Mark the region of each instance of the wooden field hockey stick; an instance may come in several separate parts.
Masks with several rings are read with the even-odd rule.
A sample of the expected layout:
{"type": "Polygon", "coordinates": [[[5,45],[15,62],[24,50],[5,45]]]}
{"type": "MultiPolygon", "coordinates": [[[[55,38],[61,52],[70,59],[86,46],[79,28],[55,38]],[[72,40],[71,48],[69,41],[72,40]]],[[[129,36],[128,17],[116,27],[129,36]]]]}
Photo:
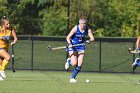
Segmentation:
{"type": "Polygon", "coordinates": [[[130,48],[128,49],[129,53],[136,54],[140,53],[140,50],[133,50],[130,48]]]}
{"type": "MultiPolygon", "coordinates": [[[[48,47],[49,50],[55,50],[64,49],[68,47],[66,46],[54,47],[53,48],[50,44],[48,47]]],[[[78,46],[85,45],[85,43],[80,43],[82,44],[77,44],[71,46],[73,47],[78,46]]]]}
{"type": "Polygon", "coordinates": [[[12,45],[12,71],[15,72],[14,63],[14,45],[12,45]]]}

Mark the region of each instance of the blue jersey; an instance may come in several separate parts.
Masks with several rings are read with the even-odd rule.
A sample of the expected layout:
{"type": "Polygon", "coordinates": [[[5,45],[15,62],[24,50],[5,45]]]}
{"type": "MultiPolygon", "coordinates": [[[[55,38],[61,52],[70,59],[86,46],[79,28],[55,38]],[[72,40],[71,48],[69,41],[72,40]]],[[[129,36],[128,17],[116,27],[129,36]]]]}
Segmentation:
{"type": "MultiPolygon", "coordinates": [[[[71,38],[71,41],[72,45],[84,43],[84,38],[87,34],[89,29],[86,25],[85,31],[81,32],[79,28],[79,25],[77,25],[77,30],[76,31],[71,38]]],[[[80,45],[82,46],[76,46],[71,48],[67,48],[66,51],[74,51],[78,52],[86,50],[85,49],[85,45],[80,45]]]]}
{"type": "Polygon", "coordinates": [[[74,32],[74,34],[71,38],[71,43],[73,44],[77,44],[84,43],[84,39],[85,35],[87,35],[89,27],[88,29],[87,25],[85,28],[85,31],[81,32],[79,28],[79,25],[77,25],[77,29],[75,34],[74,32]]]}

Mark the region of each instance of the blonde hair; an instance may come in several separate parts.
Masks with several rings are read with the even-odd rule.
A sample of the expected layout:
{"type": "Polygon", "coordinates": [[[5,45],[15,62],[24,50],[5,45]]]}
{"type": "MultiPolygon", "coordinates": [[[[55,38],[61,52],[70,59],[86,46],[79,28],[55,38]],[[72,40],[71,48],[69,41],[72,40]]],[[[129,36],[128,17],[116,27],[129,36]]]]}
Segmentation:
{"type": "Polygon", "coordinates": [[[85,16],[81,16],[79,20],[83,19],[81,20],[87,20],[87,17],[85,16]]]}
{"type": "Polygon", "coordinates": [[[8,19],[5,17],[1,19],[1,25],[4,25],[5,23],[5,21],[9,21],[9,19],[8,19]]]}
{"type": "Polygon", "coordinates": [[[80,16],[79,23],[87,23],[87,17],[83,16],[81,18],[80,16]]]}

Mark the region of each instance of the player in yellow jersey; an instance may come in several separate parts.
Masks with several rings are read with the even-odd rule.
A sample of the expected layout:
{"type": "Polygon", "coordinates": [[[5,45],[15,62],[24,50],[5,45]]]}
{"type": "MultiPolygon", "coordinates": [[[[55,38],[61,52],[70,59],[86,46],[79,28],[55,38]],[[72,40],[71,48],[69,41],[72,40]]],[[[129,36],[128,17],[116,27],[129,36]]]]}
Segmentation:
{"type": "Polygon", "coordinates": [[[10,41],[10,37],[13,36],[14,39],[12,43],[11,41],[11,45],[15,44],[17,42],[17,38],[16,33],[13,28],[12,30],[10,27],[9,20],[7,18],[3,18],[4,19],[1,19],[0,34],[0,73],[1,77],[0,75],[0,80],[4,80],[6,78],[5,71],[6,67],[10,60],[10,54],[8,53],[8,49],[10,41]]]}

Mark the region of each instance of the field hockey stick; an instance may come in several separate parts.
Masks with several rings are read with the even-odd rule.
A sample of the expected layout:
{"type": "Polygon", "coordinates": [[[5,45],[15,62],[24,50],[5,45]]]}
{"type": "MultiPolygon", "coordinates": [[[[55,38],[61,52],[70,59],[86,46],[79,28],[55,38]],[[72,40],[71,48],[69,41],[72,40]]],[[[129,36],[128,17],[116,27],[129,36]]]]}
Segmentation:
{"type": "Polygon", "coordinates": [[[129,53],[136,54],[140,53],[140,50],[133,50],[130,48],[128,49],[129,53]]]}
{"type": "MultiPolygon", "coordinates": [[[[48,47],[49,50],[56,50],[63,49],[67,48],[67,46],[55,47],[53,48],[50,44],[48,47]]],[[[85,43],[80,43],[82,44],[78,44],[72,45],[72,47],[85,45],[85,43]]]]}
{"type": "Polygon", "coordinates": [[[12,46],[12,71],[15,72],[14,63],[14,43],[12,46]]]}

